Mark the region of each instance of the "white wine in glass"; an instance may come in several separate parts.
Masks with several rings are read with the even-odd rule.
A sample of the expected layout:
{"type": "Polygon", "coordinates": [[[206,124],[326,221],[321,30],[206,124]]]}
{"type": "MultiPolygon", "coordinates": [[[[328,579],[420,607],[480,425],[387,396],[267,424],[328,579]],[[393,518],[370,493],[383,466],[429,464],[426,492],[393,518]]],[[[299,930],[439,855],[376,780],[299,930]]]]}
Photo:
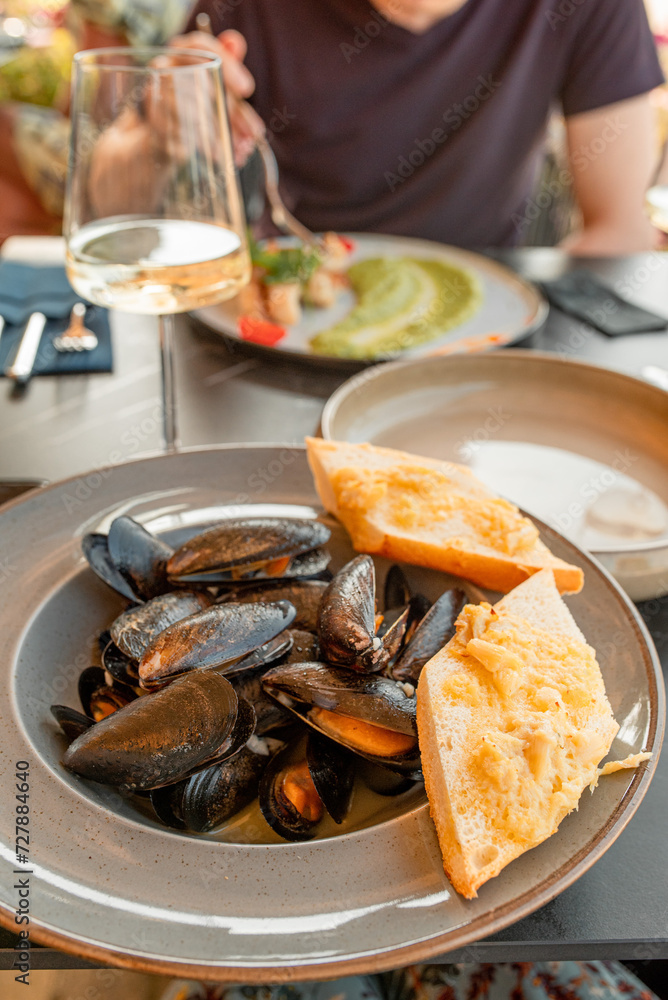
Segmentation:
{"type": "Polygon", "coordinates": [[[65,217],[68,276],[77,293],[103,307],[159,316],[162,361],[165,441],[168,451],[177,446],[172,349],[172,315],[234,297],[250,278],[250,263],[243,212],[225,108],[220,59],[205,52],[125,48],[84,51],[75,57],[72,104],[72,133],[65,217]]]}

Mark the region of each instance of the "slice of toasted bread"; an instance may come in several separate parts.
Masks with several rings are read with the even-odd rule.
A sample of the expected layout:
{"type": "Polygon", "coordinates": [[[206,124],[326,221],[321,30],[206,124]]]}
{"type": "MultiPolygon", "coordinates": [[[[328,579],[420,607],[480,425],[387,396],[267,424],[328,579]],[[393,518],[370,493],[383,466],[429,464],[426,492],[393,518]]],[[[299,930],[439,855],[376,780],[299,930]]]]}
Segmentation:
{"type": "Polygon", "coordinates": [[[551,570],[543,570],[508,594],[494,607],[468,605],[459,617],[456,636],[424,666],[417,688],[417,722],[425,783],[446,872],[455,889],[467,898],[475,898],[478,888],[516,858],[554,833],[562,819],[577,806],[581,792],[596,779],[598,765],[608,752],[617,730],[594,650],[589,647],[557,591],[551,570]]]}
{"type": "Polygon", "coordinates": [[[532,521],[522,516],[517,507],[491,493],[466,467],[367,444],[354,444],[306,438],[307,456],[323,506],[346,526],[357,551],[372,553],[456,574],[493,590],[507,592],[546,566],[552,568],[560,592],[577,593],[583,586],[583,570],[556,558],[540,540],[532,521]]]}

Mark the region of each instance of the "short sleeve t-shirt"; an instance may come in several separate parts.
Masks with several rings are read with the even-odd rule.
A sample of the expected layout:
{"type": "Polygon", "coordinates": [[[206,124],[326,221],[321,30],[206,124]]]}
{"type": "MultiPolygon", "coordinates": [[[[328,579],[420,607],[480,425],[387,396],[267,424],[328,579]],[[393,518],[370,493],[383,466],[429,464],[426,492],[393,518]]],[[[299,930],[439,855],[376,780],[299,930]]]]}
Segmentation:
{"type": "MultiPolygon", "coordinates": [[[[511,245],[519,240],[515,218],[522,215],[535,183],[548,117],[559,105],[568,117],[645,93],[663,80],[642,0],[472,0],[421,35],[391,23],[366,0],[204,0],[194,10],[209,12],[215,34],[230,27],[242,32],[248,43],[247,65],[257,81],[252,103],[267,125],[281,171],[282,188],[297,217],[314,230],[371,231],[421,237],[472,247],[511,245]]],[[[606,134],[623,132],[624,124],[612,111],[606,134]]]]}

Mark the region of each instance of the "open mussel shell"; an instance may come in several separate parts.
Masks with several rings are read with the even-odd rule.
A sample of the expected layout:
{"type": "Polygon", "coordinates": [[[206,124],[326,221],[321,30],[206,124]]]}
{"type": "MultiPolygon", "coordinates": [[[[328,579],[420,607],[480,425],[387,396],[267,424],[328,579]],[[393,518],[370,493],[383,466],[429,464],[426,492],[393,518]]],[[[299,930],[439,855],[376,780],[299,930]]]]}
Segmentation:
{"type": "Polygon", "coordinates": [[[69,741],[71,742],[93,725],[92,720],[87,716],[67,706],[57,705],[53,705],[50,710],[54,718],[69,741]]]}
{"type": "Polygon", "coordinates": [[[402,608],[406,606],[411,598],[411,590],[405,575],[401,567],[397,564],[393,564],[389,569],[385,578],[384,591],[384,609],[402,608]]]}
{"type": "Polygon", "coordinates": [[[133,790],[147,790],[178,781],[211,763],[231,757],[243,747],[252,733],[255,717],[251,706],[240,702],[234,690],[227,680],[215,671],[197,671],[176,679],[173,683],[149,697],[139,698],[86,731],[69,746],[63,760],[66,767],[88,779],[133,790]]]}
{"type": "Polygon", "coordinates": [[[117,647],[131,659],[140,660],[153,639],[169,626],[210,606],[212,600],[205,594],[187,590],[178,590],[156,596],[145,603],[121,614],[113,623],[110,630],[111,636],[117,647]]]}
{"type": "Polygon", "coordinates": [[[82,541],[82,551],[89,565],[100,579],[121,595],[134,602],[141,599],[129,581],[122,575],[114,564],[109,553],[107,543],[107,536],[96,533],[90,533],[83,536],[82,541]]]}
{"type": "Polygon", "coordinates": [[[386,767],[376,764],[368,760],[361,760],[356,768],[356,774],[370,790],[384,797],[392,797],[403,793],[414,787],[415,779],[391,770],[386,767]]]}
{"type": "Polygon", "coordinates": [[[242,585],[222,595],[218,600],[219,603],[228,602],[243,603],[268,602],[287,600],[295,607],[296,615],[293,624],[294,628],[312,631],[317,630],[318,610],[327,584],[323,581],[299,579],[279,579],[242,585]]]}
{"type": "Polygon", "coordinates": [[[292,558],[326,544],[331,533],[325,525],[312,520],[273,518],[249,518],[228,520],[188,540],[176,551],[167,564],[168,575],[173,579],[189,578],[194,575],[229,572],[232,579],[239,579],[246,574],[263,571],[270,576],[280,576],[292,558]]]}
{"type": "Polygon", "coordinates": [[[410,640],[399,655],[391,670],[392,676],[397,680],[406,681],[414,685],[417,684],[422,667],[455,635],[455,622],[467,599],[466,595],[462,590],[452,589],[443,593],[423,618],[410,640]]]}
{"type": "Polygon", "coordinates": [[[129,581],[135,593],[143,600],[151,599],[168,589],[166,574],[167,561],[173,553],[173,549],[149,532],[131,517],[122,516],[117,518],[111,523],[107,538],[107,544],[110,558],[121,575],[129,581]]]}
{"type": "Polygon", "coordinates": [[[110,640],[103,650],[101,656],[102,666],[107,673],[111,675],[116,682],[134,689],[139,687],[138,666],[137,661],[127,656],[110,640]]]}
{"type": "Polygon", "coordinates": [[[261,778],[258,797],[261,811],[269,825],[283,838],[290,841],[304,841],[312,839],[324,814],[325,808],[313,781],[306,757],[306,740],[302,739],[295,745],[289,745],[272,757],[261,778]]]}
{"type": "Polygon", "coordinates": [[[290,625],[295,615],[294,607],[284,600],[269,604],[231,604],[215,605],[179,621],[159,633],[145,651],[139,665],[139,675],[142,688],[152,689],[170,682],[173,677],[192,671],[230,664],[268,642],[290,625]]]}
{"type": "Polygon", "coordinates": [[[136,698],[135,692],[126,686],[108,685],[104,670],[96,666],[91,666],[80,673],[78,684],[78,692],[84,713],[96,723],[124,707],[136,698]]]}
{"type": "Polygon", "coordinates": [[[319,663],[301,663],[275,667],[268,671],[263,678],[264,690],[319,732],[350,750],[378,763],[407,774],[419,774],[420,764],[417,731],[415,694],[409,695],[404,686],[382,676],[363,674],[319,663]]]}
{"type": "Polygon", "coordinates": [[[378,669],[377,656],[382,641],[375,636],[375,575],[374,564],[368,555],[360,555],[347,564],[335,575],[324,593],[319,611],[318,634],[322,658],[328,663],[361,671],[378,669]]]}
{"type": "Polygon", "coordinates": [[[355,768],[351,754],[347,753],[343,748],[315,731],[309,734],[306,751],[307,762],[314,785],[327,811],[338,825],[342,823],[350,809],[354,785],[355,768]]]}

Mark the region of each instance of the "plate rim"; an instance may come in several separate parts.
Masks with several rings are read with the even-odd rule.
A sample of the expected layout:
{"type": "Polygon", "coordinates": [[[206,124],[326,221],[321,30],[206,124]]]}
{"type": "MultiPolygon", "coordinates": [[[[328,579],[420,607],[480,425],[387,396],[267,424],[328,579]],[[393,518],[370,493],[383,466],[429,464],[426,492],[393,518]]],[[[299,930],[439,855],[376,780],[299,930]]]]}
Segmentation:
{"type": "MultiPolygon", "coordinates": [[[[488,269],[518,285],[535,300],[533,317],[530,322],[501,343],[489,345],[481,349],[485,352],[496,350],[508,344],[517,343],[529,337],[544,325],[550,311],[550,304],[543,294],[538,284],[525,277],[504,262],[481,252],[420,237],[400,236],[385,233],[347,232],[339,234],[348,239],[359,242],[368,239],[382,239],[420,243],[470,258],[472,266],[480,268],[482,261],[488,269]]],[[[320,355],[288,348],[272,347],[243,340],[237,333],[216,327],[206,318],[215,305],[191,311],[187,314],[209,331],[214,333],[239,351],[266,358],[273,358],[277,355],[309,365],[340,370],[357,371],[366,369],[377,364],[397,363],[393,360],[340,358],[333,355],[320,355]]],[[[423,358],[438,356],[444,345],[432,352],[426,351],[418,357],[406,360],[419,360],[423,358]]],[[[279,235],[278,240],[293,241],[294,237],[279,235]]],[[[469,352],[452,350],[452,354],[469,352]]]]}
{"type": "MultiPolygon", "coordinates": [[[[637,637],[645,648],[650,711],[647,741],[654,754],[644,767],[635,771],[626,791],[603,827],[598,828],[576,854],[540,883],[541,889],[528,888],[520,896],[449,930],[404,945],[363,952],[343,959],[290,963],[288,958],[283,965],[259,966],[246,961],[212,965],[131,952],[66,933],[31,915],[30,933],[35,942],[99,963],[149,973],[187,976],[194,979],[227,982],[285,983],[294,981],[319,980],[382,971],[434,958],[472,944],[513,924],[539,909],[569,887],[597,861],[619,837],[639,807],[656,772],[665,730],[665,689],[661,664],[650,633],[633,603],[605,568],[593,557],[536,517],[531,516],[544,536],[553,535],[576,552],[583,562],[604,578],[623,607],[637,637]]],[[[285,448],[305,453],[305,446],[282,442],[253,442],[246,444],[232,443],[183,449],[174,455],[154,454],[95,469],[142,466],[165,459],[172,461],[182,455],[285,448]]],[[[14,910],[10,905],[0,900],[0,925],[14,932],[14,910]]],[[[40,493],[54,492],[80,480],[79,474],[43,486],[40,493]]],[[[29,493],[1,506],[0,515],[35,500],[35,494],[29,493]]]]}

